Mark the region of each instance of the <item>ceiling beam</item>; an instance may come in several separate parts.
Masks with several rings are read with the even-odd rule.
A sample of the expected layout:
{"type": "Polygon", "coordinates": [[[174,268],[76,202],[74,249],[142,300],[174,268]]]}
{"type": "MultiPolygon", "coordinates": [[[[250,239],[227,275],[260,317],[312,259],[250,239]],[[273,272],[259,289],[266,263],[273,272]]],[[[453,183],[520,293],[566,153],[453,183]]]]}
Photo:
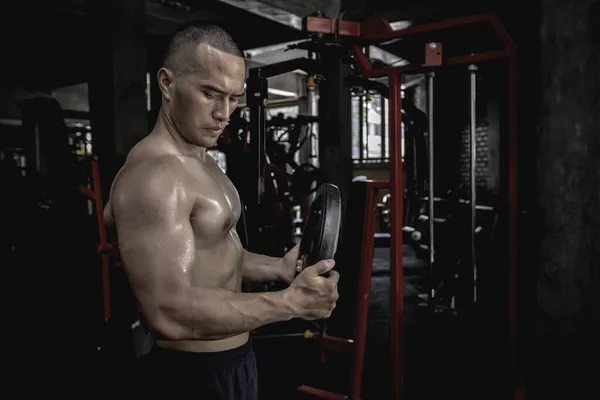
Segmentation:
{"type": "Polygon", "coordinates": [[[261,1],[253,0],[218,0],[221,2],[246,11],[267,19],[277,22],[281,24],[298,30],[302,30],[302,17],[288,11],[283,8],[274,6],[261,1]]]}

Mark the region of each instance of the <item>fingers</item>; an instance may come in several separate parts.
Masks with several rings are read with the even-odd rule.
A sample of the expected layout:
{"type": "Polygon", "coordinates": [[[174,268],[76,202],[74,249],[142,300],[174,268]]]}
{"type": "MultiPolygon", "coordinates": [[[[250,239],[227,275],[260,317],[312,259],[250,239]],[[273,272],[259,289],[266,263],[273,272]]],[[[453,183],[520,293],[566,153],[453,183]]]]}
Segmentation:
{"type": "Polygon", "coordinates": [[[326,305],[324,304],[319,308],[314,310],[310,313],[302,317],[303,319],[308,320],[326,319],[330,317],[338,304],[334,301],[333,301],[326,305]]]}
{"type": "Polygon", "coordinates": [[[334,285],[337,285],[339,281],[340,275],[337,271],[330,271],[329,275],[330,276],[326,279],[334,285]]]}
{"type": "Polygon", "coordinates": [[[336,302],[332,302],[328,309],[323,310],[320,314],[321,318],[326,319],[330,317],[333,311],[336,307],[336,302]]]}
{"type": "Polygon", "coordinates": [[[326,287],[328,288],[330,292],[335,294],[337,297],[337,288],[339,280],[340,274],[336,271],[331,271],[330,274],[325,283],[326,287]]]}
{"type": "Polygon", "coordinates": [[[332,259],[328,260],[323,260],[314,265],[310,267],[309,268],[314,271],[317,275],[322,275],[330,271],[335,265],[335,261],[332,259]]]}
{"type": "Polygon", "coordinates": [[[298,259],[296,263],[296,272],[301,272],[303,267],[303,264],[302,259],[298,259]]]}

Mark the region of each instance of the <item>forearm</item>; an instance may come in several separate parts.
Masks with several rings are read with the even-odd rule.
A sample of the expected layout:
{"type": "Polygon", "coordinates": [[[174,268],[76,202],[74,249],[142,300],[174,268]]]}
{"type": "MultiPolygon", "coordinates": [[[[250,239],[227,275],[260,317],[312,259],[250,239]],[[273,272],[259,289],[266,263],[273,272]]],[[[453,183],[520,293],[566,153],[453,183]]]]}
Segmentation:
{"type": "Polygon", "coordinates": [[[262,326],[276,322],[289,320],[298,316],[296,311],[289,300],[289,291],[258,293],[233,293],[219,288],[190,288],[187,294],[181,295],[180,300],[165,310],[166,320],[164,327],[168,336],[175,340],[218,340],[248,332],[262,326]]]}
{"type": "Polygon", "coordinates": [[[276,257],[272,257],[251,252],[244,250],[243,272],[242,274],[244,281],[251,282],[261,282],[276,281],[281,279],[281,259],[276,257]]]}

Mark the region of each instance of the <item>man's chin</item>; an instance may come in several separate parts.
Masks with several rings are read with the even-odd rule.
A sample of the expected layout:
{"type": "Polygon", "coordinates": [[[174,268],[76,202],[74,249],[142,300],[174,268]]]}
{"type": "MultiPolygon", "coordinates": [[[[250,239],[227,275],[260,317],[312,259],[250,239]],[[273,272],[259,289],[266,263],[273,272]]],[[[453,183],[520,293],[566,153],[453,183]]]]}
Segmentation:
{"type": "Polygon", "coordinates": [[[203,139],[201,144],[200,145],[209,149],[214,147],[217,145],[219,137],[211,137],[209,138],[205,138],[203,139]]]}

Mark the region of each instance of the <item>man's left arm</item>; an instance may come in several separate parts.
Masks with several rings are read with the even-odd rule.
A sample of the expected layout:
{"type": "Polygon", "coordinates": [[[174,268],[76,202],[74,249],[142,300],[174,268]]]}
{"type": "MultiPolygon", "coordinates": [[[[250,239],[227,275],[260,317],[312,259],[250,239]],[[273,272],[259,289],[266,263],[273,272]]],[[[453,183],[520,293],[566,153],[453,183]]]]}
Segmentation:
{"type": "Polygon", "coordinates": [[[243,280],[249,282],[260,282],[277,281],[282,280],[282,258],[268,256],[251,252],[244,250],[243,269],[243,280]]]}
{"type": "Polygon", "coordinates": [[[299,245],[295,245],[292,249],[288,251],[284,257],[273,257],[255,253],[244,250],[243,271],[243,280],[247,282],[257,282],[280,281],[290,284],[299,270],[299,262],[298,258],[299,252],[299,245]]]}

